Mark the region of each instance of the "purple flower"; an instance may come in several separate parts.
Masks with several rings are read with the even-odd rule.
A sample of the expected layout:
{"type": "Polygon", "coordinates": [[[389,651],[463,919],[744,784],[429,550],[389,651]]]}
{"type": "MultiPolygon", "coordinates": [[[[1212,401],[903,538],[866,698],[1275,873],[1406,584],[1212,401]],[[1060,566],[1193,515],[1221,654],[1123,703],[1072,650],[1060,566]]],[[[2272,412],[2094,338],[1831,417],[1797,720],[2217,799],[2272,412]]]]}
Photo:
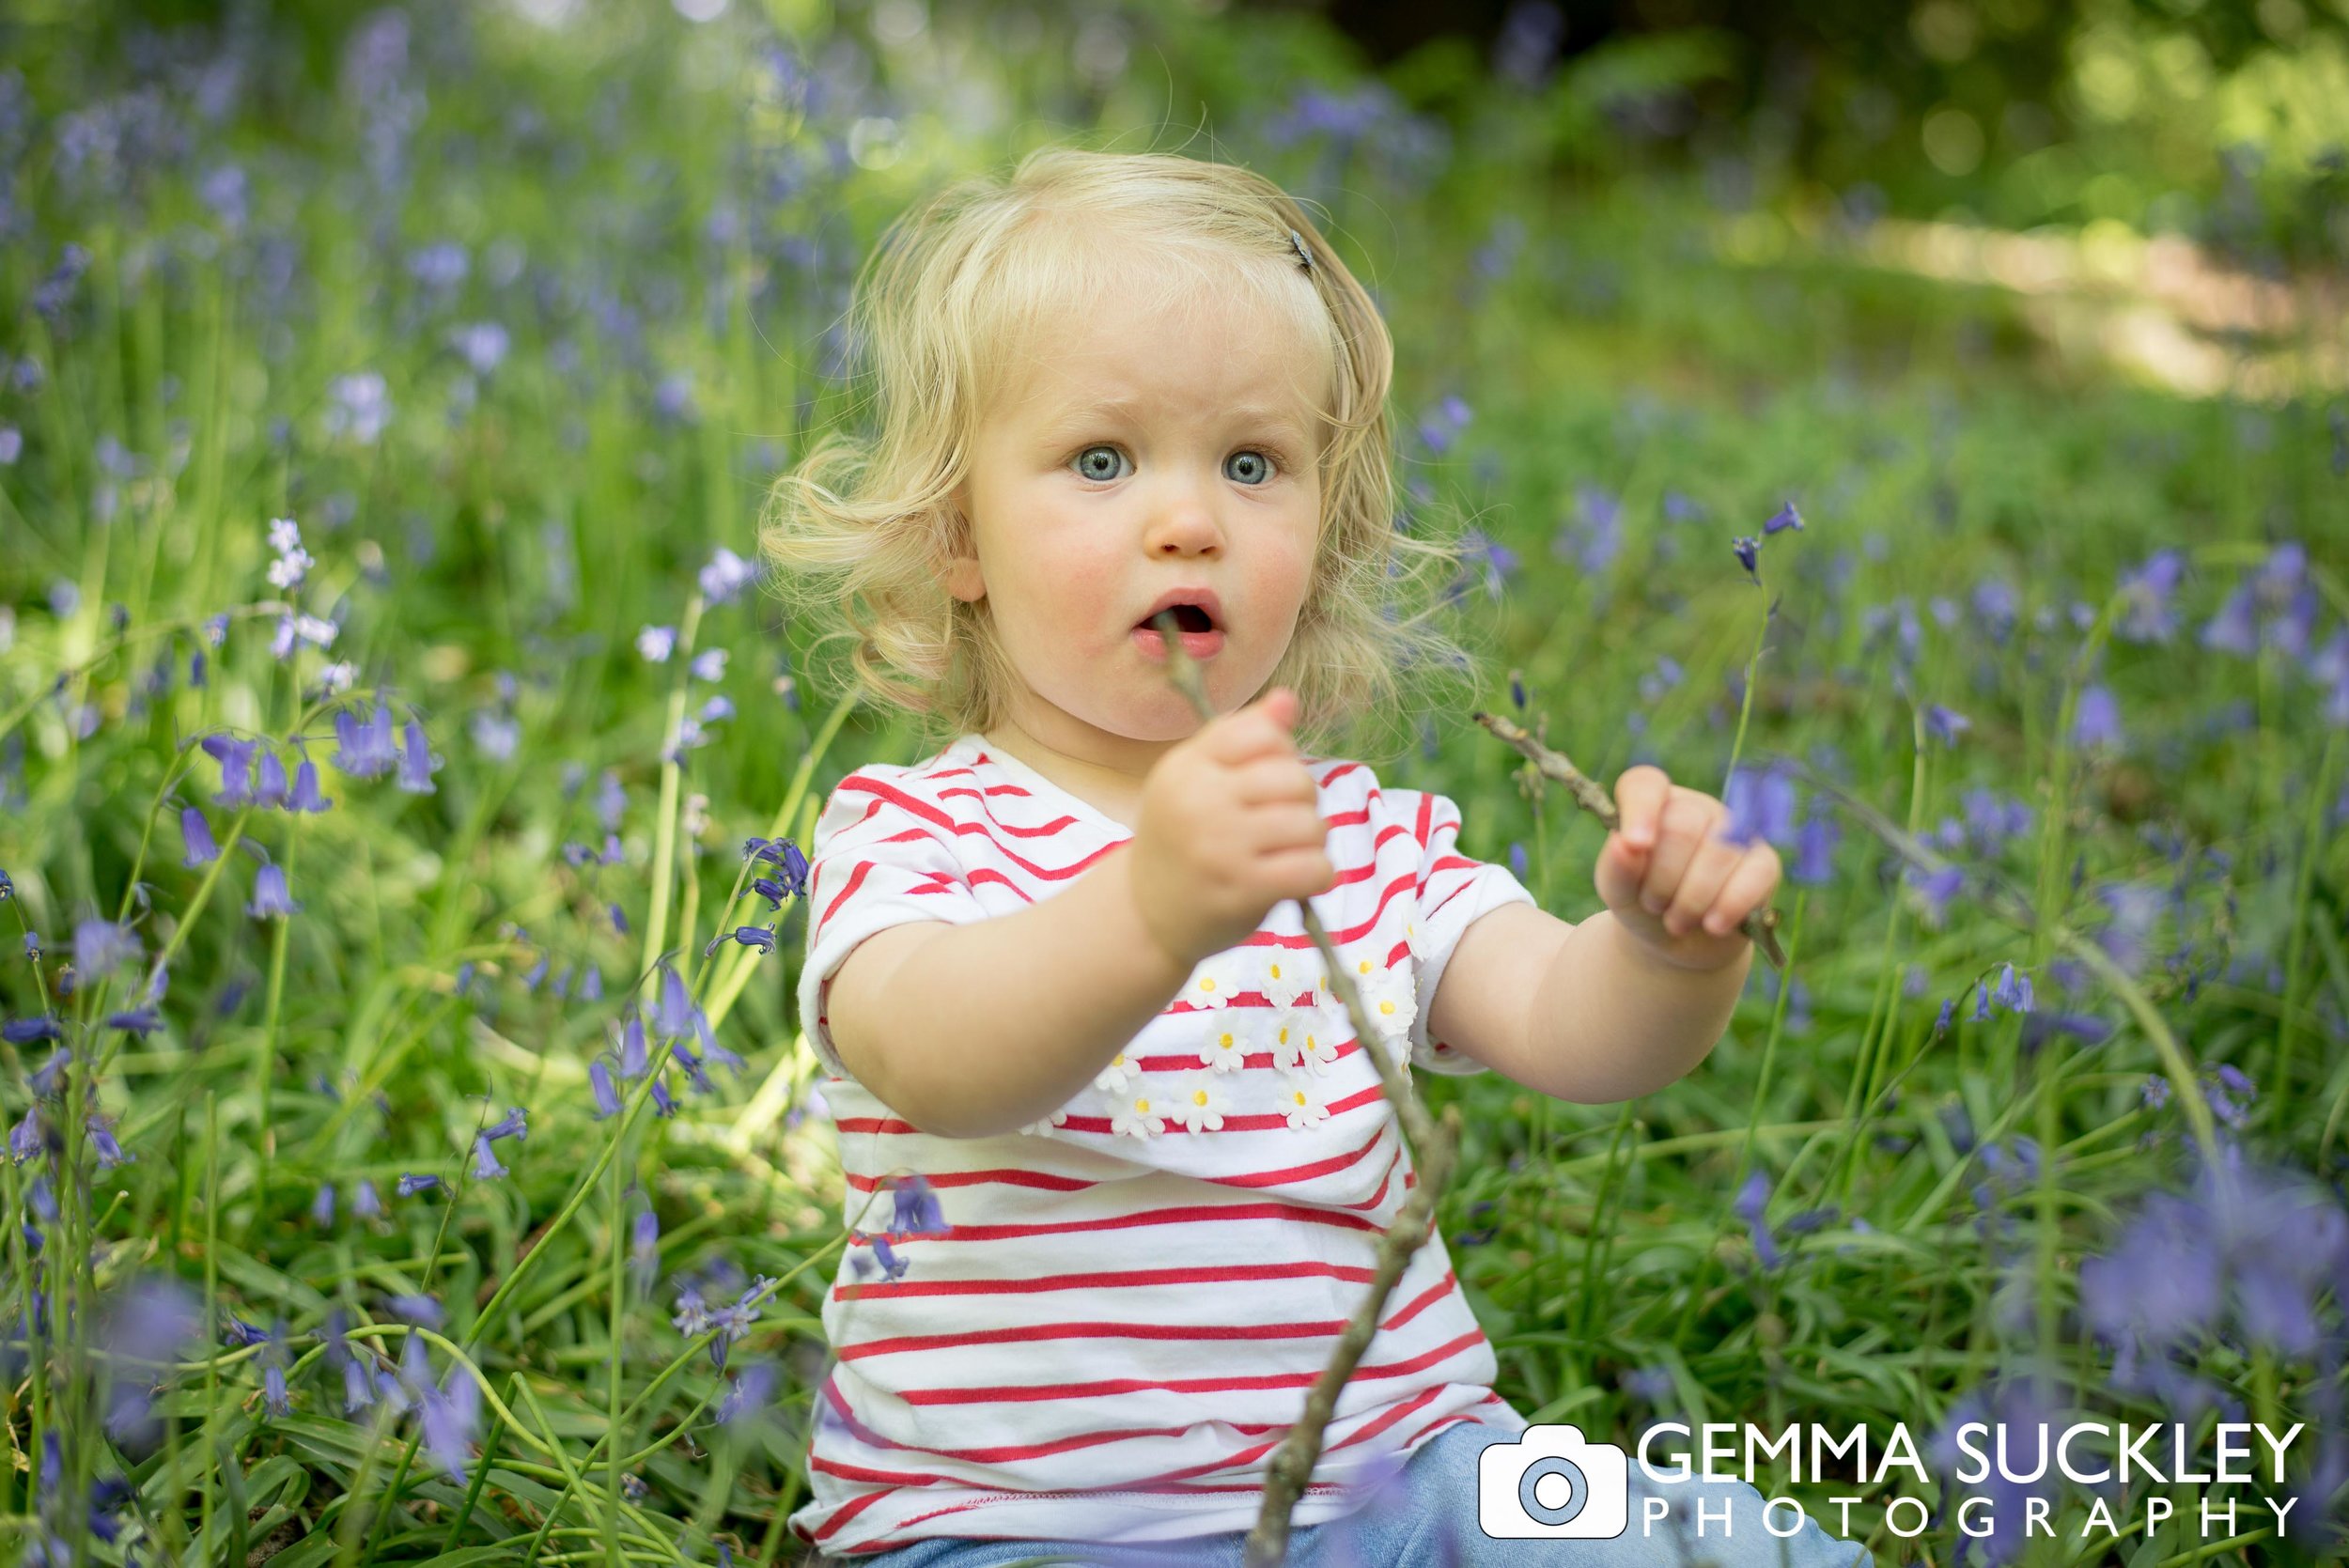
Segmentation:
{"type": "Polygon", "coordinates": [[[737,1428],[767,1408],[779,1383],[779,1374],[773,1364],[766,1361],[753,1361],[743,1366],[716,1408],[716,1419],[728,1428],[737,1428]]]}
{"type": "Polygon", "coordinates": [[[1948,901],[1959,891],[1963,881],[1962,869],[1955,865],[1947,865],[1939,872],[1921,874],[1913,866],[1905,869],[1904,877],[1919,894],[1925,907],[1924,914],[1927,925],[1937,930],[1945,918],[1948,901]]]}
{"type": "Polygon", "coordinates": [[[618,1055],[618,1072],[623,1080],[632,1080],[645,1075],[648,1067],[648,1047],[645,1028],[640,1015],[631,1010],[623,1028],[618,1055]]]}
{"type": "Polygon", "coordinates": [[[443,765],[444,759],[434,757],[429,751],[423,726],[412,718],[404,727],[405,747],[399,760],[397,784],[399,790],[413,794],[430,794],[438,792],[430,775],[443,765]]]}
{"type": "Polygon", "coordinates": [[[392,771],[397,763],[391,711],[378,697],[368,720],[363,722],[348,708],[336,711],[333,722],[338,748],[330,760],[340,771],[353,778],[376,778],[392,771]]]}
{"type": "Polygon", "coordinates": [[[917,1172],[895,1180],[893,1192],[894,1205],[893,1219],[888,1230],[892,1236],[945,1234],[951,1229],[944,1218],[935,1191],[926,1177],[917,1172]]]}
{"type": "Polygon", "coordinates": [[[443,1185],[443,1178],[436,1174],[423,1174],[402,1173],[396,1185],[396,1195],[404,1198],[442,1188],[443,1185]]]}
{"type": "Polygon", "coordinates": [[[1928,705],[1924,714],[1925,728],[1929,737],[1939,739],[1945,744],[1953,745],[1959,736],[1970,727],[1970,720],[1964,715],[1937,703],[1928,705]]]}
{"type": "Polygon", "coordinates": [[[317,768],[304,752],[299,765],[292,787],[286,800],[286,809],[294,813],[319,814],[330,810],[334,802],[321,794],[317,768]]]}
{"type": "Polygon", "coordinates": [[[336,1204],[336,1191],[333,1183],[321,1183],[315,1196],[310,1212],[313,1222],[322,1229],[333,1224],[336,1204]]]}
{"type": "Polygon", "coordinates": [[[1803,521],[1794,503],[1790,500],[1783,503],[1780,510],[1764,522],[1761,536],[1766,538],[1770,536],[1788,529],[1799,530],[1803,529],[1803,521]]]}
{"type": "Polygon", "coordinates": [[[481,1136],[492,1141],[510,1137],[527,1141],[526,1110],[521,1108],[511,1108],[505,1118],[484,1129],[481,1136]]]}
{"type": "Polygon", "coordinates": [[[1758,770],[1743,768],[1734,768],[1723,792],[1726,815],[1719,835],[1730,844],[1750,845],[1761,838],[1775,845],[1792,839],[1796,797],[1792,779],[1774,764],[1758,770]]]}
{"type": "Polygon", "coordinates": [[[2201,633],[2201,642],[2204,646],[2247,657],[2256,654],[2259,645],[2255,615],[2255,588],[2247,581],[2233,590],[2201,633]]]}
{"type": "Polygon", "coordinates": [[[273,863],[261,865],[257,873],[255,897],[246,907],[248,915],[257,918],[287,917],[299,912],[304,907],[292,899],[283,868],[273,863]]]}
{"type": "Polygon", "coordinates": [[[667,661],[675,648],[677,637],[676,629],[672,627],[648,625],[641,629],[636,641],[636,645],[640,655],[649,662],[660,663],[667,661]]]}
{"type": "MultiPolygon", "coordinates": [[[[0,1026],[0,1038],[11,1044],[23,1045],[44,1040],[61,1040],[63,1036],[62,1025],[55,1017],[44,1015],[27,1018],[12,1019],[0,1026]]],[[[60,1057],[70,1060],[70,1052],[61,1048],[50,1060],[54,1066],[60,1057]]],[[[36,1094],[39,1093],[40,1074],[35,1074],[36,1094]]]]}
{"type": "Polygon", "coordinates": [[[75,965],[79,984],[86,985],[101,978],[125,962],[135,963],[144,954],[135,931],[125,925],[97,918],[77,923],[74,939],[75,965]]]}
{"type": "Polygon", "coordinates": [[[2028,974],[2018,976],[2012,962],[2003,966],[2001,975],[1994,995],[1997,1001],[2009,1010],[2020,1013],[2030,1013],[2033,1004],[2031,982],[2028,974]]]}
{"type": "Polygon", "coordinates": [[[596,1107],[593,1119],[599,1121],[617,1113],[623,1108],[614,1084],[610,1069],[600,1055],[589,1066],[589,1076],[596,1107]]]}
{"type": "Polygon", "coordinates": [[[353,1215],[363,1219],[379,1218],[382,1212],[381,1203],[375,1186],[370,1178],[360,1178],[356,1184],[352,1206],[353,1215]]]}
{"type": "Polygon", "coordinates": [[[210,862],[218,858],[219,848],[200,810],[193,805],[183,808],[180,821],[186,851],[182,864],[188,868],[194,868],[210,862]]]}
{"type": "Polygon", "coordinates": [[[450,1479],[460,1484],[466,1481],[466,1467],[478,1429],[480,1391],[470,1374],[461,1366],[451,1366],[447,1384],[437,1389],[428,1384],[422,1390],[422,1444],[450,1479]]]}
{"type": "Polygon", "coordinates": [[[263,749],[258,752],[257,781],[255,791],[254,804],[260,809],[273,809],[285,807],[288,798],[288,779],[282,761],[273,749],[263,749]]]}
{"type": "Polygon", "coordinates": [[[1745,570],[1758,582],[1758,562],[1759,541],[1752,536],[1739,536],[1733,541],[1733,550],[1745,570]]]}
{"type": "Polygon", "coordinates": [[[1840,824],[1833,815],[1819,809],[1815,800],[1796,834],[1797,856],[1788,875],[1797,883],[1814,886],[1825,885],[1833,879],[1832,856],[1842,833],[1840,824]]]}
{"type": "Polygon", "coordinates": [[[488,1138],[477,1135],[474,1140],[475,1159],[473,1173],[477,1180],[490,1180],[509,1174],[508,1168],[499,1161],[488,1138]]]}
{"type": "Polygon", "coordinates": [[[692,1015],[696,1011],[682,978],[673,967],[663,965],[660,993],[653,1026],[655,1033],[664,1039],[679,1038],[693,1032],[692,1015]]]}
{"type": "Polygon", "coordinates": [[[2099,683],[2085,687],[2080,692],[2076,711],[2072,740],[2085,751],[2102,747],[2116,748],[2122,744],[2122,732],[2117,704],[2109,689],[2099,683]]]}
{"type": "Polygon", "coordinates": [[[1747,1223],[1752,1243],[1764,1269],[1775,1268],[1782,1260],[1782,1254],[1776,1245],[1765,1219],[1771,1185],[1765,1172],[1757,1169],[1750,1172],[1733,1203],[1734,1211],[1747,1223]]]}
{"type": "Polygon", "coordinates": [[[755,568],[730,550],[722,546],[717,548],[709,563],[700,569],[698,584],[707,604],[712,608],[731,601],[754,580],[755,568]]]}
{"type": "Polygon", "coordinates": [[[2167,642],[2175,634],[2176,622],[2169,608],[2170,598],[2186,569],[2186,558],[2178,549],[2163,549],[2124,578],[2119,589],[2126,603],[2126,611],[2115,628],[2115,634],[2127,641],[2141,643],[2167,642]]]}

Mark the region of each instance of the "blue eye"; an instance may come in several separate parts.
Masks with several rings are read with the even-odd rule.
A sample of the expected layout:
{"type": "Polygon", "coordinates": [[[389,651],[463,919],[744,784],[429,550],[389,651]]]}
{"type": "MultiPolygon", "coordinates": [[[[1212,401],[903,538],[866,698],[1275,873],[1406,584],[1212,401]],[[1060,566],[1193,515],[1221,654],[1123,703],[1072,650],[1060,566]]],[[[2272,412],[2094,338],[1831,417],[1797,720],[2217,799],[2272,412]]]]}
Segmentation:
{"type": "MultiPolygon", "coordinates": [[[[1078,454],[1074,460],[1081,476],[1094,481],[1104,482],[1123,476],[1116,472],[1116,461],[1124,457],[1122,450],[1106,442],[1088,447],[1078,454]],[[1094,460],[1098,454],[1110,454],[1109,472],[1102,472],[1102,465],[1094,460]]],[[[1260,476],[1251,479],[1240,474],[1232,474],[1227,462],[1227,474],[1252,487],[1268,483],[1272,475],[1273,459],[1270,454],[1255,449],[1244,449],[1232,455],[1233,459],[1252,464],[1252,471],[1260,476]]]]}
{"type": "Polygon", "coordinates": [[[1116,459],[1123,456],[1116,448],[1103,443],[1087,448],[1076,459],[1081,475],[1092,480],[1104,481],[1120,476],[1114,471],[1116,459]],[[1097,454],[1109,454],[1112,458],[1111,467],[1113,472],[1102,473],[1097,471],[1097,466],[1089,461],[1097,454]]]}

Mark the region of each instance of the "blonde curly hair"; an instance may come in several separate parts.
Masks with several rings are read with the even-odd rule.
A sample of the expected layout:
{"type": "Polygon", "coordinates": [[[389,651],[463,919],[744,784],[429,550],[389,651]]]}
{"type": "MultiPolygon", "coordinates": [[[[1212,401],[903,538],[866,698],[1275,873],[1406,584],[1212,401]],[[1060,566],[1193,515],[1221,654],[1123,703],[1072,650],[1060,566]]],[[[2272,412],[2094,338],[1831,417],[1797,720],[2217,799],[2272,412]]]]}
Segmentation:
{"type": "Polygon", "coordinates": [[[1472,656],[1437,625],[1458,592],[1459,545],[1406,533],[1397,519],[1389,409],[1393,344],[1373,301],[1298,203],[1269,179],[1241,167],[1163,153],[1117,154],[1059,145],[1029,152],[1012,171],[968,178],[918,203],[889,225],[860,274],[848,311],[852,347],[868,356],[879,428],[868,438],[834,429],[770,487],[758,537],[774,589],[793,613],[832,629],[810,648],[854,641],[847,683],[875,705],[911,716],[924,740],[939,745],[997,725],[1018,677],[995,635],[988,600],[961,601],[943,585],[943,562],[975,551],[953,494],[967,474],[983,413],[1017,377],[1027,342],[1056,303],[1097,297],[1151,298],[1170,303],[1208,285],[1297,324],[1310,342],[1327,344],[1329,370],[1319,469],[1322,519],[1310,584],[1291,643],[1268,680],[1298,692],[1299,750],[1318,753],[1364,718],[1407,719],[1406,688],[1446,686],[1475,667],[1472,656]],[[1310,250],[1311,268],[1301,266],[1290,231],[1310,250]]]}

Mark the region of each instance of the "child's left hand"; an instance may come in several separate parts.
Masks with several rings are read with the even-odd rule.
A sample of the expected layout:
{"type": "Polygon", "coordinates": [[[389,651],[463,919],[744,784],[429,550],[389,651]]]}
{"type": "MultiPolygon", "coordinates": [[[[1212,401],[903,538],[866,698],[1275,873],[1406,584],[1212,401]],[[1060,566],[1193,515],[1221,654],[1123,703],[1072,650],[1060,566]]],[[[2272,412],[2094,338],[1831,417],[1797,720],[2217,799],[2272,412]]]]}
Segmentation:
{"type": "Polygon", "coordinates": [[[1671,782],[1661,768],[1641,764],[1625,770],[1613,790],[1620,824],[1607,838],[1595,870],[1595,885],[1620,925],[1671,965],[1694,970],[1716,970],[1735,961],[1750,944],[1738,926],[1749,911],[1767,904],[1781,877],[1781,858],[1765,839],[1742,846],[1719,836],[1728,815],[1722,800],[1671,782]]]}

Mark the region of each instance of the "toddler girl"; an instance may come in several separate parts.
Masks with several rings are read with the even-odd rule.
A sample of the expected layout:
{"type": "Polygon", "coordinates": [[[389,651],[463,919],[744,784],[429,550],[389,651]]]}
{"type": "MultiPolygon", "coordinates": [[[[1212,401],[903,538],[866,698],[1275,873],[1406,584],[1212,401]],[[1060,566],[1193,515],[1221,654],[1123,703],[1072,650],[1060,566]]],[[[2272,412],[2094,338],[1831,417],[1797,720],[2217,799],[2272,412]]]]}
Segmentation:
{"type": "MultiPolygon", "coordinates": [[[[837,1132],[851,1243],[822,1312],[836,1361],[817,1391],[807,1502],[788,1523],[827,1557],[912,1568],[1006,1563],[1059,1550],[1067,1561],[1238,1563],[1266,1470],[1373,1276],[1377,1243],[1418,1179],[1368,1051],[1440,1075],[1497,1071],[1540,1091],[1592,1104],[1644,1094],[1692,1068],[1725,1026],[1750,955],[1735,923],[1775,886],[1776,857],[1715,838],[1720,803],[1635,768],[1597,874],[1610,910],[1574,926],[1543,912],[1508,869],[1460,855],[1455,803],[1295,744],[1294,732],[1395,707],[1395,669],[1458,663],[1426,615],[1393,613],[1407,560],[1448,566],[1450,552],[1395,529],[1386,407],[1392,348],[1375,306],[1293,200],[1257,175],[1178,157],[1050,149],[935,197],[892,225],[860,285],[852,317],[876,370],[878,439],[827,442],[779,485],[764,544],[804,607],[846,619],[860,686],[933,723],[942,745],[916,764],[860,768],[832,792],[810,844],[809,948],[797,1000],[837,1132]],[[1300,918],[1308,897],[1377,1028],[1357,1040],[1300,918]],[[1218,718],[1201,724],[1149,620],[1172,606],[1218,718]]],[[[1428,1236],[1388,1300],[1292,1515],[1291,1562],[1601,1562],[1865,1560],[1813,1524],[1781,1541],[1742,1482],[1656,1486],[1634,1465],[1628,1528],[1615,1539],[1495,1539],[1477,1525],[1481,1450],[1524,1432],[1439,1235],[1428,1236]],[[1650,1527],[1640,1504],[1668,1494],[1673,1516],[1650,1527]]]]}

